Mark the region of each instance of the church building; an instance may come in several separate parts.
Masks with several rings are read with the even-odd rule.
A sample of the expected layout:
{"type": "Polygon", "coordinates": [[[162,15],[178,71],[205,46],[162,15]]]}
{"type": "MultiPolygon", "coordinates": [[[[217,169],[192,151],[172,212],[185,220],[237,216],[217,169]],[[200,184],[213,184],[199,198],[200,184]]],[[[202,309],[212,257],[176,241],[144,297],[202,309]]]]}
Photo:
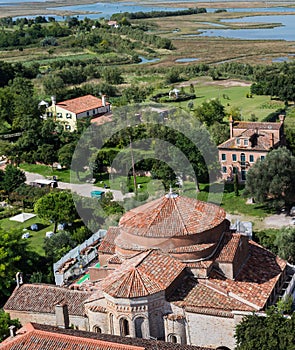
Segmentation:
{"type": "Polygon", "coordinates": [[[62,286],[39,284],[23,284],[16,288],[4,307],[5,311],[10,313],[12,318],[19,318],[22,324],[34,322],[63,327],[121,336],[163,340],[174,343],[202,346],[210,348],[226,347],[233,350],[235,346],[234,332],[235,327],[245,315],[254,312],[262,312],[282,297],[294,294],[295,276],[294,268],[286,262],[261,246],[242,233],[232,231],[224,210],[216,205],[185,197],[171,193],[129,211],[123,215],[117,227],[110,227],[97,250],[98,262],[89,268],[87,278],[77,280],[62,286]]]}

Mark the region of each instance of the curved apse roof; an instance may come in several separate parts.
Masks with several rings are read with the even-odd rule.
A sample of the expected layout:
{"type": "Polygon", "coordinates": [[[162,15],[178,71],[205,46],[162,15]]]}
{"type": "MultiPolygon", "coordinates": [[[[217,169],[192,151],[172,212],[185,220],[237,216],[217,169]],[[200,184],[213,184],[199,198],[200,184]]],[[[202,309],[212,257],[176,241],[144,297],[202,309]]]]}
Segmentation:
{"type": "Polygon", "coordinates": [[[215,227],[224,221],[226,214],[224,210],[215,204],[204,202],[194,199],[175,195],[171,193],[167,195],[129,211],[122,217],[119,223],[120,230],[137,236],[154,237],[169,237],[186,236],[206,231],[215,227]]]}

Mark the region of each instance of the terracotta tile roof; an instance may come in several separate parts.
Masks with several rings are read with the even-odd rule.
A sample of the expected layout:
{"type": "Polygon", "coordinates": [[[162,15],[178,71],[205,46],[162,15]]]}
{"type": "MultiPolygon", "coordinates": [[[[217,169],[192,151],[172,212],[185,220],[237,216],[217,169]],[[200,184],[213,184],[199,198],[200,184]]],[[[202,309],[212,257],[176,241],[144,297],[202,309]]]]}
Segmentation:
{"type": "Polygon", "coordinates": [[[108,259],[108,263],[113,264],[121,264],[123,261],[118,255],[114,255],[108,259]]]}
{"type": "Polygon", "coordinates": [[[119,227],[109,227],[109,228],[98,249],[98,252],[106,253],[111,254],[115,254],[115,246],[114,242],[116,237],[119,235],[120,231],[119,227]]]}
{"type": "Polygon", "coordinates": [[[195,252],[199,252],[207,249],[215,245],[217,243],[207,243],[205,244],[199,244],[187,246],[178,247],[173,249],[168,252],[170,253],[180,253],[195,252]]]}
{"type": "Polygon", "coordinates": [[[200,261],[188,263],[186,263],[186,267],[187,266],[191,268],[204,268],[206,269],[210,267],[213,263],[213,261],[211,260],[203,260],[205,261],[200,261]]]}
{"type": "Polygon", "coordinates": [[[239,234],[226,234],[223,241],[222,245],[222,249],[217,253],[215,260],[219,262],[233,262],[235,255],[241,241],[241,235],[239,234]]]}
{"type": "Polygon", "coordinates": [[[117,269],[103,281],[103,291],[114,297],[121,298],[130,298],[150,295],[167,289],[171,284],[180,274],[185,269],[185,265],[168,255],[153,251],[150,251],[141,253],[134,257],[126,261],[117,269]]]}
{"type": "Polygon", "coordinates": [[[281,123],[275,122],[251,122],[241,121],[237,121],[233,123],[233,128],[236,129],[252,129],[254,130],[256,128],[260,130],[279,130],[281,126],[281,123]]]}
{"type": "MultiPolygon", "coordinates": [[[[102,100],[94,96],[90,95],[86,95],[81,97],[80,97],[63,101],[56,104],[56,106],[58,106],[66,110],[67,110],[76,114],[82,113],[86,111],[102,107],[102,100]]],[[[111,103],[106,102],[107,106],[111,103]]]]}
{"type": "Polygon", "coordinates": [[[4,343],[0,344],[1,350],[74,350],[153,350],[156,348],[159,350],[211,350],[208,348],[195,346],[176,344],[138,338],[131,338],[99,333],[82,331],[70,329],[62,329],[57,327],[32,323],[33,324],[28,324],[19,331],[17,336],[13,338],[8,338],[4,343]]]}
{"type": "Polygon", "coordinates": [[[55,305],[61,302],[64,302],[68,304],[68,310],[70,315],[84,316],[84,309],[83,302],[92,294],[89,292],[85,292],[58,287],[53,285],[37,284],[24,284],[17,288],[16,288],[4,306],[4,310],[13,310],[44,313],[55,313],[55,305]]]}
{"type": "Polygon", "coordinates": [[[46,326],[45,330],[36,329],[33,324],[29,324],[20,331],[25,332],[21,335],[19,335],[1,345],[0,346],[1,350],[19,350],[23,349],[30,350],[71,350],[75,349],[80,350],[144,350],[144,347],[139,346],[127,345],[123,343],[115,343],[108,341],[97,339],[78,337],[74,334],[63,334],[58,332],[54,332],[54,328],[46,326]]]}
{"type": "Polygon", "coordinates": [[[107,313],[107,309],[105,307],[98,305],[93,305],[89,307],[89,310],[93,312],[106,313],[107,313]]]}
{"type": "MultiPolygon", "coordinates": [[[[253,136],[249,136],[255,138],[255,142],[251,143],[251,141],[249,142],[249,146],[246,147],[242,145],[237,145],[236,142],[236,138],[239,136],[231,138],[219,145],[218,146],[219,149],[230,149],[248,151],[269,151],[272,146],[271,142],[270,141],[270,135],[266,133],[267,134],[260,134],[256,136],[255,135],[253,130],[252,135],[253,136]]],[[[278,140],[274,140],[274,147],[278,142],[278,140]]]]}
{"type": "Polygon", "coordinates": [[[190,235],[208,230],[215,227],[224,221],[226,213],[223,209],[213,204],[204,202],[194,199],[180,196],[174,197],[165,196],[128,211],[121,219],[118,226],[125,232],[136,235],[150,237],[170,237],[190,235]]]}
{"type": "Polygon", "coordinates": [[[263,309],[275,286],[275,285],[286,266],[286,262],[273,254],[264,248],[258,245],[254,241],[249,241],[249,257],[248,259],[234,280],[227,279],[214,270],[210,275],[209,282],[211,286],[222,289],[227,293],[238,299],[243,300],[250,305],[252,305],[258,309],[263,309]]]}
{"type": "Polygon", "coordinates": [[[180,307],[185,307],[185,309],[193,312],[202,313],[208,313],[213,315],[219,315],[222,313],[226,313],[226,316],[232,317],[232,310],[247,311],[251,311],[254,309],[248,305],[206,285],[206,281],[200,283],[190,278],[185,281],[187,282],[182,284],[170,298],[173,303],[180,307]]]}

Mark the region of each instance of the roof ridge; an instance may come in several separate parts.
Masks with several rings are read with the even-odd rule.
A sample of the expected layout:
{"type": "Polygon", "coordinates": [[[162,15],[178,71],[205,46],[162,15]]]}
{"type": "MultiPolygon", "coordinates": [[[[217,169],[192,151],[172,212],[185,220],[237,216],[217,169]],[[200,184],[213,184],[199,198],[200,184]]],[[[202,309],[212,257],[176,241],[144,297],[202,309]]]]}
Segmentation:
{"type": "Polygon", "coordinates": [[[163,198],[164,200],[162,204],[161,201],[159,206],[160,208],[156,214],[147,227],[144,234],[143,235],[144,237],[146,233],[154,223],[156,219],[160,214],[161,213],[163,208],[169,199],[170,198],[165,197],[163,198]]]}

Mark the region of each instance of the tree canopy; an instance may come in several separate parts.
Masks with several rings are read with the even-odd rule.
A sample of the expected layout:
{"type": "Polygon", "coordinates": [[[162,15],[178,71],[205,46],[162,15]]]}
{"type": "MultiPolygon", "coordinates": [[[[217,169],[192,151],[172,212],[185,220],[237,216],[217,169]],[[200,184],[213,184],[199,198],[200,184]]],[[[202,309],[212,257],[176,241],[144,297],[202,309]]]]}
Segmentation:
{"type": "Polygon", "coordinates": [[[295,166],[295,158],[289,150],[284,147],[270,151],[267,155],[264,160],[258,161],[248,170],[245,189],[245,194],[249,196],[254,197],[256,201],[273,208],[279,209],[286,205],[290,205],[295,199],[295,184],[294,180],[295,166]]]}
{"type": "Polygon", "coordinates": [[[237,343],[236,350],[293,350],[295,342],[295,335],[294,331],[295,327],[295,314],[294,312],[290,318],[285,317],[280,311],[273,307],[267,311],[266,317],[262,317],[255,314],[246,316],[241,323],[237,325],[235,335],[237,343]]]}
{"type": "Polygon", "coordinates": [[[50,220],[54,222],[54,232],[56,232],[58,222],[70,222],[74,220],[77,216],[77,214],[71,193],[64,191],[55,191],[57,192],[52,192],[44,196],[37,201],[34,207],[35,212],[37,213],[39,217],[46,220],[50,220]]]}
{"type": "Polygon", "coordinates": [[[9,327],[13,325],[17,327],[18,328],[20,328],[21,324],[20,323],[17,319],[11,319],[9,314],[4,312],[1,308],[0,311],[0,342],[2,341],[9,336],[10,332],[9,327]]]}

